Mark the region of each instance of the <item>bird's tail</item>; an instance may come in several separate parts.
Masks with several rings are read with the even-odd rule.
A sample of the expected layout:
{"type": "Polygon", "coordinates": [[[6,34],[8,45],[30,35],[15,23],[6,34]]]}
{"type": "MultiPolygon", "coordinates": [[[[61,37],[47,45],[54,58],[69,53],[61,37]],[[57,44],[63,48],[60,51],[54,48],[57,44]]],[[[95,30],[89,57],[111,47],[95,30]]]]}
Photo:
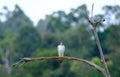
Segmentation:
{"type": "Polygon", "coordinates": [[[59,62],[62,63],[63,61],[63,59],[59,59],[59,62]]]}

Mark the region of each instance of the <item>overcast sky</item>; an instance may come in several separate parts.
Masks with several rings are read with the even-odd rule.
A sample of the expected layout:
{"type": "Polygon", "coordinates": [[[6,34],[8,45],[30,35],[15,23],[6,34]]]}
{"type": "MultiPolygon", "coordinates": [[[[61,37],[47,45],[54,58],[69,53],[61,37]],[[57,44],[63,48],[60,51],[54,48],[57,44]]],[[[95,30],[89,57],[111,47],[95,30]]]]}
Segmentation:
{"type": "Polygon", "coordinates": [[[45,17],[45,15],[50,14],[51,14],[56,11],[61,10],[66,12],[67,13],[69,12],[71,8],[76,8],[81,5],[83,4],[87,4],[89,11],[91,8],[91,6],[94,2],[94,13],[97,14],[102,13],[102,11],[101,11],[103,6],[106,5],[120,5],[120,0],[0,0],[0,12],[2,12],[3,8],[2,10],[3,6],[7,6],[9,10],[13,10],[14,9],[14,5],[17,4],[20,6],[20,7],[29,18],[30,16],[30,19],[34,22],[35,26],[40,19],[44,19],[45,17]]]}

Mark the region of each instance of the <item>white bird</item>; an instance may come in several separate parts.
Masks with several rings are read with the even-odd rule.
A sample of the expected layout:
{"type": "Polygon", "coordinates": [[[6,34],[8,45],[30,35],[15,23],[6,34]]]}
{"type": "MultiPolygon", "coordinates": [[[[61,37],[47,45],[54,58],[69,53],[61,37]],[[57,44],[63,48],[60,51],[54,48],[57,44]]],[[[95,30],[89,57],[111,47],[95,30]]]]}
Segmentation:
{"type": "Polygon", "coordinates": [[[58,55],[61,59],[64,55],[65,47],[61,42],[57,47],[58,53],[58,55]]]}

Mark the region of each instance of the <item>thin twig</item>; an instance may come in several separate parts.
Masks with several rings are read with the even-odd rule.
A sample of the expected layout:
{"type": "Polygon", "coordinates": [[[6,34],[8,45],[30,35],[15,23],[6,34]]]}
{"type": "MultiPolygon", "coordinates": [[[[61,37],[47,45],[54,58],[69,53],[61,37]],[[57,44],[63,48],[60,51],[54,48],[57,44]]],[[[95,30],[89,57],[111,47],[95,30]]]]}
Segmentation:
{"type": "Polygon", "coordinates": [[[93,14],[94,2],[92,5],[91,17],[92,18],[93,18],[93,14]]]}

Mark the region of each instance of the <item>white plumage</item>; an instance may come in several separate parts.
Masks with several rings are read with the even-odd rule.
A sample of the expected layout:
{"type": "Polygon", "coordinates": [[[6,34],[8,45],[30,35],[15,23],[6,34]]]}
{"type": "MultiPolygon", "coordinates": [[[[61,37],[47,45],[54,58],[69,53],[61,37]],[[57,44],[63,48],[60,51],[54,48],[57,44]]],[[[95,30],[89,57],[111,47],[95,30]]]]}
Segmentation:
{"type": "Polygon", "coordinates": [[[58,56],[61,57],[65,56],[64,55],[65,47],[61,42],[57,47],[58,52],[58,56]]]}

